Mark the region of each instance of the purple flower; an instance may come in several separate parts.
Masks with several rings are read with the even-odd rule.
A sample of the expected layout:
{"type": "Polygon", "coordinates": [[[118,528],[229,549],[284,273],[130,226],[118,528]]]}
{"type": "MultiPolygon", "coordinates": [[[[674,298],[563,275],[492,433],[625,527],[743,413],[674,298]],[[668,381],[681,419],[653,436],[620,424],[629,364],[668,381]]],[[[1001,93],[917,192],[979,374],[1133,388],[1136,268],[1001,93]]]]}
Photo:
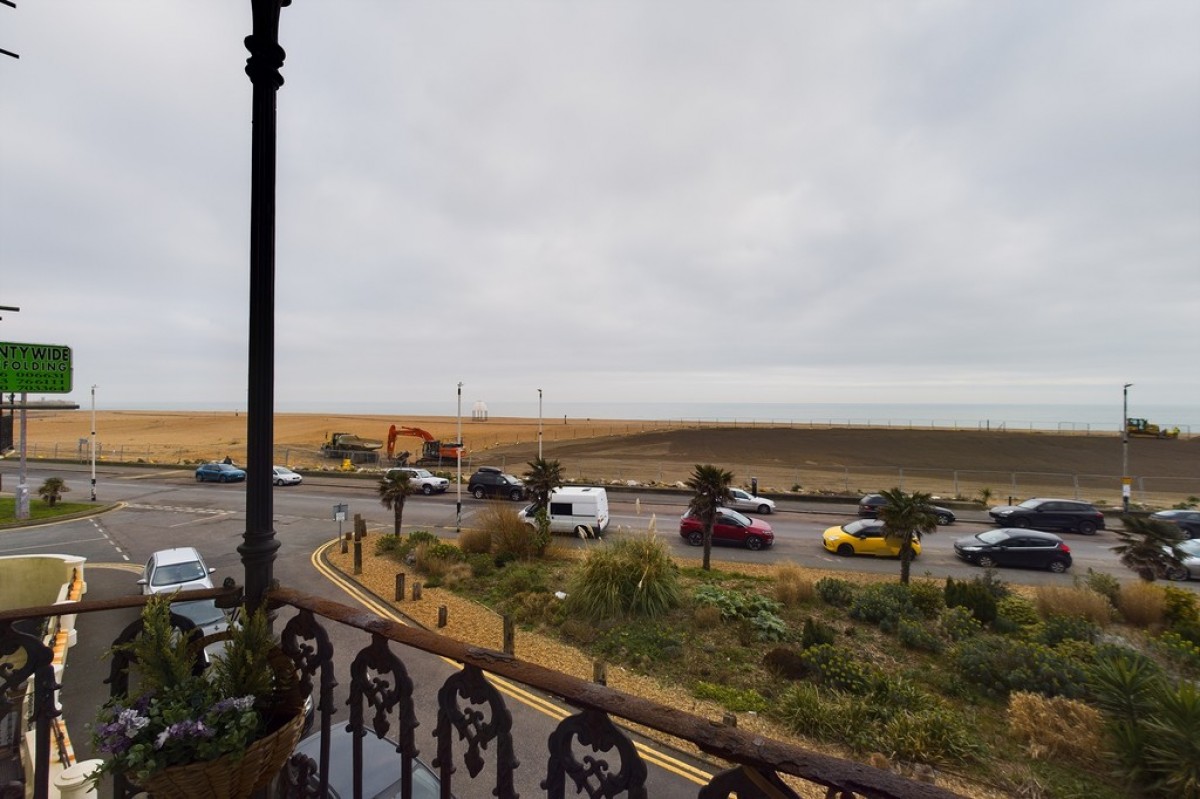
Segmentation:
{"type": "Polygon", "coordinates": [[[242,712],[248,711],[253,708],[255,700],[252,695],[242,697],[228,698],[219,701],[213,705],[212,712],[218,714],[231,710],[236,710],[242,712]]]}

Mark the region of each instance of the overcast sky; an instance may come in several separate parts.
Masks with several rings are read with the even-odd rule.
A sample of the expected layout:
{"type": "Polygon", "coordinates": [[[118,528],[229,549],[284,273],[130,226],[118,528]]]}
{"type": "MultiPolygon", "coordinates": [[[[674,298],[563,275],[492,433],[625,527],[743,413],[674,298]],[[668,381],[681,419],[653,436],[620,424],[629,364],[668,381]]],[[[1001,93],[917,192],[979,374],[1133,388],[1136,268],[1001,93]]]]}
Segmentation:
{"type": "MultiPolygon", "coordinates": [[[[281,14],[285,85],[278,91],[277,404],[448,400],[462,380],[465,401],[531,398],[538,387],[559,402],[1119,402],[1121,383],[1135,382],[1141,403],[1197,404],[1200,376],[1200,2],[1069,0],[1017,2],[669,2],[432,2],[297,0],[281,14]]],[[[246,398],[251,85],[244,72],[250,0],[18,0],[18,9],[0,8],[0,61],[0,304],[22,308],[0,314],[0,340],[71,345],[77,401],[96,383],[104,407],[240,403],[246,398]]]]}

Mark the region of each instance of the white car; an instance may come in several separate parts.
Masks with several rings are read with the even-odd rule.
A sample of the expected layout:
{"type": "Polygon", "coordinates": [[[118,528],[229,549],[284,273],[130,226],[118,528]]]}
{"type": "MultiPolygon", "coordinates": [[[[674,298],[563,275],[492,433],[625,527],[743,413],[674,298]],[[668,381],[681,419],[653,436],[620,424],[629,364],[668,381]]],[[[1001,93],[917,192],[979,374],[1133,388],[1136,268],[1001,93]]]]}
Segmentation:
{"type": "MultiPolygon", "coordinates": [[[[181,547],[154,552],[146,563],[141,578],[137,581],[143,595],[170,593],[180,590],[194,590],[214,587],[210,576],[216,570],[208,567],[197,550],[192,547],[181,547]]],[[[216,607],[215,600],[210,599],[173,603],[172,612],[190,619],[201,631],[206,636],[223,631],[228,627],[228,618],[224,611],[216,607]]],[[[224,648],[223,643],[219,642],[205,647],[205,652],[209,659],[224,648]]]]}
{"type": "Polygon", "coordinates": [[[448,490],[449,480],[445,478],[437,477],[427,470],[422,468],[408,467],[388,469],[384,478],[390,480],[396,475],[407,476],[411,487],[425,495],[430,495],[436,493],[443,493],[448,490]]]}
{"type": "Polygon", "coordinates": [[[763,515],[768,515],[775,512],[776,504],[772,499],[757,496],[741,489],[733,488],[730,491],[730,499],[726,501],[725,505],[730,508],[757,513],[763,515]]]}
{"type": "MultiPolygon", "coordinates": [[[[1167,579],[1181,581],[1192,579],[1200,579],[1200,539],[1187,539],[1176,543],[1175,548],[1181,561],[1181,565],[1169,568],[1166,574],[1167,579]]],[[[1170,547],[1163,548],[1170,552],[1170,547]]]]}
{"type": "Polygon", "coordinates": [[[275,486],[292,485],[296,485],[302,482],[302,475],[284,466],[273,466],[273,482],[275,486]]]}

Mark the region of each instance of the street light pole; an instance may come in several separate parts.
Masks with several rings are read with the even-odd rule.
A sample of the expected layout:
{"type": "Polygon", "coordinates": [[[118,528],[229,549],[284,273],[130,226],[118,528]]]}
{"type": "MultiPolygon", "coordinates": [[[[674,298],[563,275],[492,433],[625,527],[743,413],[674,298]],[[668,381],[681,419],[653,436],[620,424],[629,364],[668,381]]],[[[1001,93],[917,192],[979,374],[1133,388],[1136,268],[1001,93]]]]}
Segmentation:
{"type": "Polygon", "coordinates": [[[97,386],[92,384],[91,389],[91,446],[90,450],[91,470],[91,501],[95,502],[97,498],[96,489],[96,417],[95,394],[97,386]]]}
{"type": "Polygon", "coordinates": [[[1128,389],[1133,383],[1125,383],[1123,387],[1123,412],[1121,424],[1122,428],[1122,451],[1123,455],[1122,472],[1122,505],[1124,513],[1128,513],[1130,508],[1131,488],[1131,480],[1128,467],[1128,389]]]}
{"type": "Polygon", "coordinates": [[[539,399],[538,428],[538,457],[540,461],[543,456],[543,450],[542,446],[543,440],[543,414],[542,412],[543,406],[542,402],[543,398],[543,391],[539,387],[538,391],[539,399]]]}
{"type": "Polygon", "coordinates": [[[457,492],[456,511],[456,532],[461,532],[462,492],[462,473],[461,469],[462,451],[462,424],[461,401],[463,384],[460,380],[457,385],[457,435],[456,462],[456,488],[457,492]]]}

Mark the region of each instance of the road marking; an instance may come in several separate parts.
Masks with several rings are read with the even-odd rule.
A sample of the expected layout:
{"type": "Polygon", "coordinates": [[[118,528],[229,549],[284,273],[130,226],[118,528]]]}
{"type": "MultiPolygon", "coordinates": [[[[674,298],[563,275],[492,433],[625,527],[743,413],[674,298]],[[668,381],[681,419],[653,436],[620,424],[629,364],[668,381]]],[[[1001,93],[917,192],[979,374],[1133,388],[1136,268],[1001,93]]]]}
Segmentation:
{"type": "MultiPolygon", "coordinates": [[[[309,560],[320,573],[362,605],[377,615],[408,626],[409,622],[397,614],[393,608],[349,578],[325,564],[321,557],[322,553],[337,542],[330,541],[317,548],[309,560]]],[[[488,673],[487,678],[495,684],[498,690],[515,700],[554,719],[561,721],[574,713],[504,678],[488,673]]],[[[712,774],[657,750],[644,743],[634,741],[634,746],[645,760],[698,785],[707,785],[712,779],[712,774]]],[[[462,669],[462,663],[449,658],[441,657],[444,662],[455,668],[462,669]]]]}

